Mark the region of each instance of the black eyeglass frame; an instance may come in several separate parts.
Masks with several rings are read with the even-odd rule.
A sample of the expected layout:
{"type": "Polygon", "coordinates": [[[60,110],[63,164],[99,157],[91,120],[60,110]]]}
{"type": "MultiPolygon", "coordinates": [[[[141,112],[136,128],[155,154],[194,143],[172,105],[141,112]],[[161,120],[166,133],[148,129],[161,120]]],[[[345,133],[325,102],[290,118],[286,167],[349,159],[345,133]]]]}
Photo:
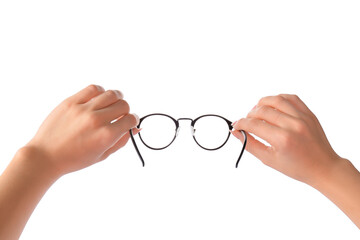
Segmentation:
{"type": "MultiPolygon", "coordinates": [[[[160,113],[152,113],[154,114],[149,114],[141,118],[140,117],[139,123],[136,128],[140,128],[141,123],[148,117],[156,115],[164,116],[169,118],[173,121],[174,121],[176,127],[174,137],[169,144],[164,147],[158,148],[156,148],[152,147],[145,143],[141,136],[141,132],[138,133],[140,139],[145,146],[153,150],[162,150],[170,146],[174,141],[176,139],[179,128],[179,121],[182,120],[190,120],[191,122],[191,126],[194,132],[193,133],[193,138],[197,144],[197,145],[206,150],[213,151],[213,150],[217,150],[224,146],[227,142],[229,138],[231,133],[229,132],[227,137],[224,143],[218,147],[214,148],[207,148],[202,146],[196,139],[195,134],[194,134],[196,129],[194,129],[195,123],[200,119],[204,117],[212,116],[221,118],[222,119],[228,124],[229,130],[233,130],[232,129],[232,122],[229,120],[221,116],[214,114],[208,114],[202,115],[196,118],[197,119],[185,118],[180,118],[176,119],[166,114],[160,113]]],[[[235,167],[237,168],[244,151],[247,143],[247,135],[245,131],[241,130],[240,131],[244,137],[244,142],[239,156],[236,163],[235,167]]],[[[132,142],[137,153],[144,167],[145,163],[136,143],[131,128],[129,131],[132,142]]]]}

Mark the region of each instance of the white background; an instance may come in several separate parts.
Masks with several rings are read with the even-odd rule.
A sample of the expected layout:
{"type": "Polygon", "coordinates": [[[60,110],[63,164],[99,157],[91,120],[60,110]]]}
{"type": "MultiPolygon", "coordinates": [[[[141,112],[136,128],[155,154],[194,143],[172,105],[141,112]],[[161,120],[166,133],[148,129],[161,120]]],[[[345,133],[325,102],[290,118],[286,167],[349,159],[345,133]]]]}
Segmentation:
{"type": "MultiPolygon", "coordinates": [[[[233,121],[245,116],[261,97],[283,93],[294,93],[300,96],[320,120],[331,143],[338,154],[349,159],[360,170],[359,138],[360,22],[360,5],[358,1],[199,1],[13,1],[2,0],[0,4],[0,79],[1,83],[0,106],[1,110],[0,139],[0,173],[4,170],[16,151],[28,141],[51,110],[64,99],[91,83],[99,84],[108,89],[120,89],[131,106],[131,111],[141,116],[155,112],[163,112],[176,117],[195,117],[208,113],[219,114],[233,121]]],[[[214,152],[205,151],[195,144],[185,121],[175,142],[165,151],[152,151],[139,144],[147,165],[143,169],[131,142],[105,161],[83,170],[65,176],[55,183],[39,204],[28,223],[20,239],[27,239],[359,239],[359,230],[339,209],[319,192],[268,167],[246,152],[237,170],[234,165],[239,153],[239,142],[233,136],[224,148],[214,152]]]]}

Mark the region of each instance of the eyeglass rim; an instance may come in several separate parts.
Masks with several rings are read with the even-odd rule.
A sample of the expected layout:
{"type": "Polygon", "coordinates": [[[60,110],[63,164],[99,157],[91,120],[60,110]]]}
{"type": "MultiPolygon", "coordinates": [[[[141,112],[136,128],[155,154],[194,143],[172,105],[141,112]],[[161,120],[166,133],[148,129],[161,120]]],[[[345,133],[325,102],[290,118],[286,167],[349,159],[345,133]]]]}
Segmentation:
{"type": "MultiPolygon", "coordinates": [[[[229,130],[233,129],[232,128],[232,122],[229,120],[219,115],[213,114],[206,114],[201,116],[200,116],[193,120],[193,122],[192,126],[194,127],[196,122],[197,121],[202,118],[204,117],[211,116],[218,117],[222,119],[228,124],[229,130]]],[[[214,148],[207,148],[201,145],[196,139],[195,135],[193,135],[193,137],[196,143],[202,148],[209,151],[217,150],[221,148],[226,144],[229,139],[230,135],[230,133],[229,131],[226,139],[223,144],[218,147],[214,148]]]]}
{"type": "MultiPolygon", "coordinates": [[[[145,143],[145,142],[141,136],[141,132],[138,133],[140,139],[145,146],[153,150],[162,150],[168,147],[173,143],[177,136],[177,132],[179,127],[179,120],[185,118],[180,118],[177,120],[171,116],[161,113],[152,113],[140,118],[139,123],[136,128],[140,128],[142,121],[148,117],[156,115],[164,116],[170,118],[174,123],[176,128],[175,129],[174,137],[173,138],[169,144],[165,146],[160,148],[156,148],[152,147],[145,143]]],[[[212,116],[221,118],[222,119],[228,124],[229,130],[233,129],[232,128],[232,122],[229,120],[219,115],[213,114],[204,114],[194,119],[188,118],[185,119],[191,120],[191,126],[194,127],[196,122],[200,119],[204,117],[212,116]]],[[[197,145],[206,150],[210,151],[217,150],[221,148],[226,144],[229,139],[230,135],[230,131],[229,131],[226,139],[223,144],[222,143],[219,147],[213,148],[207,148],[201,145],[198,141],[194,135],[193,136],[194,141],[198,144],[197,145]]]]}
{"type": "Polygon", "coordinates": [[[179,124],[176,119],[166,114],[160,113],[152,113],[154,114],[149,114],[141,118],[140,117],[139,123],[137,127],[138,128],[140,128],[142,121],[148,117],[156,115],[159,115],[164,116],[169,118],[174,122],[176,127],[175,129],[175,133],[173,138],[169,144],[165,146],[160,148],[156,148],[152,147],[145,143],[145,142],[142,137],[140,133],[142,132],[139,132],[138,134],[140,139],[145,146],[153,150],[161,150],[166,148],[172,144],[176,138],[176,132],[179,126],[179,124]]]}

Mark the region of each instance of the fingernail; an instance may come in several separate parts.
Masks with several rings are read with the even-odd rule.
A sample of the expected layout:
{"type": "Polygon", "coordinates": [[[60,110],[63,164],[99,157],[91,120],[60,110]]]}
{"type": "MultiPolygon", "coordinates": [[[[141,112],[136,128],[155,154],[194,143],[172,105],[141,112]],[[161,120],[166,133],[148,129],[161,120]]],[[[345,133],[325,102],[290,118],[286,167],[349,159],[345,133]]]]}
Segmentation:
{"type": "Polygon", "coordinates": [[[232,124],[233,127],[237,122],[238,121],[234,121],[232,124]]]}
{"type": "Polygon", "coordinates": [[[118,97],[122,99],[123,99],[124,96],[123,96],[122,92],[118,90],[114,90],[118,97]]]}
{"type": "Polygon", "coordinates": [[[98,88],[99,91],[105,91],[105,90],[102,86],[98,85],[94,85],[98,88]]]}
{"type": "Polygon", "coordinates": [[[257,105],[256,105],[250,110],[252,111],[256,109],[257,107],[257,105]]]}

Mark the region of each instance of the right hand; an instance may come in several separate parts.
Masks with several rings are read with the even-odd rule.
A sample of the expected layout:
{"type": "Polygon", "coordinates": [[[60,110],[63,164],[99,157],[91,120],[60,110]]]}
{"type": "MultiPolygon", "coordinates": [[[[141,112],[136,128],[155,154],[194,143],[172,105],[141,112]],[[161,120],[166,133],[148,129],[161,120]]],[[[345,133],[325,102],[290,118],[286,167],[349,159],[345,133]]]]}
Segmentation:
{"type": "Polygon", "coordinates": [[[255,107],[249,113],[246,118],[242,118],[234,124],[234,128],[233,135],[243,141],[243,136],[238,130],[244,130],[259,137],[269,143],[271,146],[266,146],[249,134],[246,149],[265,164],[293,178],[311,185],[324,180],[327,174],[340,162],[344,160],[337,155],[330,145],[322,128],[317,118],[301,100],[300,98],[295,95],[281,94],[283,95],[265,97],[261,99],[255,107]]]}

